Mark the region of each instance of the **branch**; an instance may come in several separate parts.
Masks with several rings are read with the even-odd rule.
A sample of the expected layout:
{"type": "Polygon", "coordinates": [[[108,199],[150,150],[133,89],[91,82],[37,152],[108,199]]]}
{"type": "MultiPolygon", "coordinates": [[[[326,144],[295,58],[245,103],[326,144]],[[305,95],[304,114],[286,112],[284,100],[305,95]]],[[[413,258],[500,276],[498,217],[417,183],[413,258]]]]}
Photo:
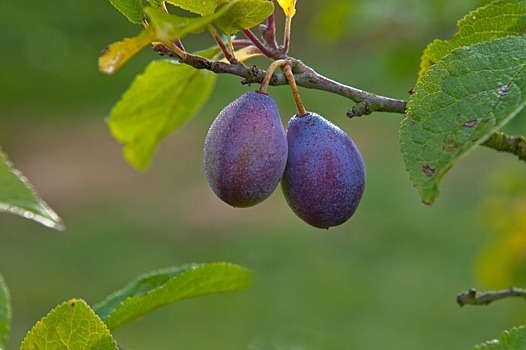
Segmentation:
{"type": "Polygon", "coordinates": [[[270,58],[276,58],[280,56],[280,52],[272,52],[256,37],[250,29],[246,29],[242,31],[252,43],[265,55],[270,58]]]}
{"type": "MultiPolygon", "coordinates": [[[[354,101],[357,104],[346,113],[349,118],[370,114],[374,112],[387,112],[405,114],[407,101],[386,97],[361,90],[332,80],[318,73],[298,59],[288,57],[286,58],[291,64],[293,73],[297,85],[306,88],[320,90],[339,95],[354,101]]],[[[231,74],[244,78],[242,84],[262,83],[265,77],[266,71],[255,66],[249,67],[241,62],[230,64],[223,62],[211,60],[203,57],[187,53],[184,58],[179,58],[180,62],[198,69],[206,69],[218,74],[231,74]]],[[[522,136],[510,136],[500,132],[496,132],[486,141],[482,145],[499,151],[513,154],[526,162],[526,138],[522,136]]],[[[276,72],[269,81],[269,85],[276,86],[289,84],[285,74],[276,72]]],[[[179,57],[166,46],[158,47],[154,48],[161,53],[173,57],[179,57]]]]}
{"type": "MultiPolygon", "coordinates": [[[[384,112],[405,113],[406,101],[395,99],[374,94],[349,86],[337,82],[319,74],[311,68],[299,60],[288,57],[287,59],[291,64],[296,84],[301,87],[320,90],[339,95],[347,98],[366,107],[363,114],[369,114],[373,112],[384,112]]],[[[261,83],[265,76],[265,70],[262,70],[255,66],[249,67],[240,62],[234,64],[230,64],[212,60],[199,56],[187,53],[185,57],[179,60],[180,62],[191,66],[197,69],[204,69],[209,70],[217,74],[231,74],[244,78],[242,84],[261,83]]],[[[275,73],[268,85],[277,86],[289,84],[284,73],[275,73]]]]}
{"type": "Polygon", "coordinates": [[[487,147],[492,148],[498,151],[510,153],[518,156],[520,160],[526,161],[526,138],[523,136],[510,136],[505,134],[501,132],[496,132],[487,140],[481,144],[487,147]]]}
{"type": "Polygon", "coordinates": [[[487,305],[495,301],[500,300],[511,297],[517,297],[526,298],[526,289],[522,289],[512,287],[506,290],[495,291],[479,292],[472,288],[466,292],[463,292],[457,295],[457,302],[461,308],[466,305],[487,305]]]}

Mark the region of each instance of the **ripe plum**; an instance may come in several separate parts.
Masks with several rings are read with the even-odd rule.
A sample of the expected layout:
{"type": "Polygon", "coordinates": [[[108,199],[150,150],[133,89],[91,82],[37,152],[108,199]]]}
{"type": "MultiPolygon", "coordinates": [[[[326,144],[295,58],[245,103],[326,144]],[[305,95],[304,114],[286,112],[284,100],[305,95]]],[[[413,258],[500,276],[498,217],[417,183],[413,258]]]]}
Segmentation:
{"type": "Polygon", "coordinates": [[[217,196],[225,202],[235,207],[247,207],[254,206],[270,196],[277,186],[285,168],[288,152],[288,148],[285,131],[274,99],[265,93],[257,91],[252,91],[244,94],[224,108],[215,119],[208,132],[204,146],[204,165],[206,176],[211,187],[217,196]]]}
{"type": "Polygon", "coordinates": [[[317,113],[308,113],[304,115],[293,116],[289,122],[287,136],[289,150],[287,165],[281,182],[284,195],[289,205],[296,215],[309,224],[319,228],[327,228],[339,225],[348,220],[355,212],[363,194],[365,185],[365,169],[362,157],[358,149],[352,140],[345,132],[317,113]]]}

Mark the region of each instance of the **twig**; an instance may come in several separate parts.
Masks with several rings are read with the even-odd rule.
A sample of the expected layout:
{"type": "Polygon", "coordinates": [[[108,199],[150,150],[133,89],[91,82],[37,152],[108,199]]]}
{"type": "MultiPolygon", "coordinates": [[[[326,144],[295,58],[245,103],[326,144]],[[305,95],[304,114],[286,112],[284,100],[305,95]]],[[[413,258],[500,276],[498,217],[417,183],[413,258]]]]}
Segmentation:
{"type": "MultiPolygon", "coordinates": [[[[213,25],[209,25],[208,28],[209,32],[210,32],[221,49],[226,59],[232,64],[236,64],[238,61],[235,57],[231,51],[225,44],[221,38],[218,32],[213,25]]],[[[185,61],[184,59],[183,62],[185,61]]]]}
{"type": "Polygon", "coordinates": [[[270,51],[253,33],[250,29],[244,29],[243,32],[252,43],[266,56],[270,58],[275,58],[280,55],[279,54],[277,55],[273,52],[270,51]]]}
{"type": "Polygon", "coordinates": [[[233,46],[236,47],[244,47],[253,45],[252,41],[251,41],[247,39],[236,39],[232,41],[233,46]]]}
{"type": "Polygon", "coordinates": [[[523,289],[511,287],[509,289],[497,291],[478,292],[473,288],[467,291],[468,292],[463,292],[457,295],[457,302],[461,308],[466,305],[487,305],[495,301],[505,299],[505,298],[516,297],[526,298],[526,289],[523,289]]]}
{"type": "Polygon", "coordinates": [[[509,136],[502,132],[495,132],[489,139],[481,144],[487,147],[492,148],[498,151],[510,153],[518,156],[520,160],[526,161],[526,138],[523,136],[509,136]]]}
{"type": "MultiPolygon", "coordinates": [[[[301,87],[320,90],[339,95],[350,99],[357,103],[363,102],[367,103],[369,112],[383,112],[404,113],[406,108],[406,101],[386,97],[363,91],[359,89],[339,83],[324,76],[319,74],[299,60],[292,58],[286,58],[291,64],[296,84],[301,87]]],[[[213,61],[203,57],[187,53],[185,58],[180,60],[180,62],[191,66],[197,69],[206,69],[218,74],[231,74],[244,78],[242,84],[262,83],[266,72],[260,69],[255,66],[249,67],[242,63],[228,64],[216,61],[213,61]]],[[[286,77],[283,73],[276,73],[268,85],[277,86],[289,84],[286,77]]]]}
{"type": "Polygon", "coordinates": [[[275,35],[276,31],[275,22],[274,12],[268,17],[266,25],[262,24],[260,26],[260,30],[262,34],[262,36],[267,46],[271,49],[275,51],[279,51],[279,50],[275,35]]]}

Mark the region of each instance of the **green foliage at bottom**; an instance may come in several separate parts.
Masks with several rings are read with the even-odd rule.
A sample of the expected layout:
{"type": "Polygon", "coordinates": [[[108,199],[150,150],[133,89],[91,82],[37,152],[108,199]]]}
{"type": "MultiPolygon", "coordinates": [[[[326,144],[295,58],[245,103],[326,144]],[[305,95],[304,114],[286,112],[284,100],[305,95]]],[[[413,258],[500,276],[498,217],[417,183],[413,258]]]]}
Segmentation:
{"type": "Polygon", "coordinates": [[[517,350],[526,349],[526,326],[521,326],[504,332],[499,339],[491,340],[485,343],[475,347],[475,350],[517,350]]]}
{"type": "Polygon", "coordinates": [[[86,303],[85,301],[78,299],[72,299],[63,303],[54,309],[34,326],[22,343],[21,350],[29,350],[52,349],[57,350],[66,349],[83,350],[81,349],[115,350],[117,346],[108,329],[100,319],[86,303]]]}
{"type": "Polygon", "coordinates": [[[245,268],[228,263],[211,263],[207,264],[194,264],[177,267],[168,268],[140,276],[122,289],[117,291],[95,306],[94,309],[105,322],[109,329],[113,330],[142,316],[156,309],[177,301],[203,295],[230,291],[248,287],[250,283],[250,272],[245,268]]]}

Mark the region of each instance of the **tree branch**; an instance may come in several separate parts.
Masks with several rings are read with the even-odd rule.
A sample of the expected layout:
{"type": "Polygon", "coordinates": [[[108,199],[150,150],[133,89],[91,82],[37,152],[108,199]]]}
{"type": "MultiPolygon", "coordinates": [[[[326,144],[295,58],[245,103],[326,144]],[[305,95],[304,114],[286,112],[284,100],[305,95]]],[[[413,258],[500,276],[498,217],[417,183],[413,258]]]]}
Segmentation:
{"type": "Polygon", "coordinates": [[[465,292],[459,293],[457,296],[457,302],[461,308],[466,305],[487,305],[495,301],[505,299],[505,298],[516,297],[526,298],[526,289],[523,289],[511,287],[511,288],[504,290],[496,291],[478,292],[473,288],[465,292]]]}
{"type": "MultiPolygon", "coordinates": [[[[374,94],[337,82],[319,74],[311,68],[299,60],[288,57],[287,60],[291,62],[292,68],[297,85],[306,88],[315,89],[324,91],[342,96],[361,104],[360,106],[366,106],[361,114],[357,113],[352,114],[351,116],[367,114],[374,112],[384,112],[405,113],[406,101],[395,99],[374,94]]],[[[249,67],[240,62],[233,64],[229,64],[211,60],[203,57],[187,53],[185,57],[179,60],[180,62],[191,66],[197,69],[206,69],[218,74],[232,74],[244,78],[243,84],[261,83],[263,81],[266,71],[260,69],[255,66],[249,67]]],[[[276,71],[268,85],[276,86],[289,84],[284,74],[276,71]]]]}
{"type": "Polygon", "coordinates": [[[481,144],[487,147],[492,148],[498,151],[510,153],[518,156],[520,160],[526,161],[526,138],[523,136],[511,136],[507,135],[502,132],[496,132],[487,140],[481,144]]]}
{"type": "MultiPolygon", "coordinates": [[[[293,73],[297,85],[306,88],[320,90],[339,95],[353,101],[357,104],[346,113],[350,118],[378,112],[405,113],[407,101],[386,97],[361,90],[338,82],[321,75],[298,59],[289,57],[285,58],[291,63],[293,73]]],[[[243,78],[242,84],[262,83],[265,77],[266,71],[255,66],[249,67],[242,62],[230,63],[211,60],[203,57],[187,53],[178,61],[198,69],[205,69],[218,74],[231,74],[243,78]]],[[[499,151],[513,154],[526,162],[526,138],[522,136],[510,136],[500,132],[496,132],[486,141],[482,145],[499,151]]],[[[276,86],[289,84],[284,73],[276,72],[269,81],[269,85],[276,86]]],[[[171,57],[179,57],[171,49],[164,46],[154,46],[154,50],[171,57]]]]}

